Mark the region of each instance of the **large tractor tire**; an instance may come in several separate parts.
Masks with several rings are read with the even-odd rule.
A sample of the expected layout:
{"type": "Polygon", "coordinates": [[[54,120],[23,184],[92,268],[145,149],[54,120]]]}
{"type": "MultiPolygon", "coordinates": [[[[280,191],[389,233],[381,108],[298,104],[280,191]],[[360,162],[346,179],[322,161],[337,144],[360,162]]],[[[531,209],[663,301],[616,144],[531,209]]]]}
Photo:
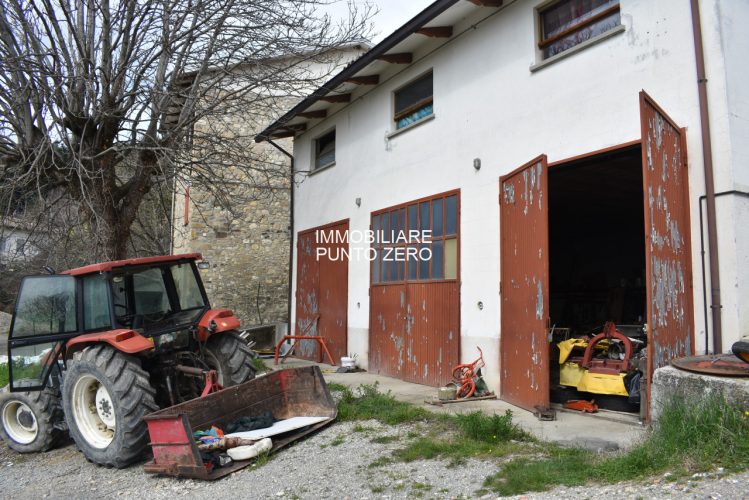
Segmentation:
{"type": "Polygon", "coordinates": [[[42,391],[6,393],[0,394],[0,436],[12,450],[22,453],[27,453],[47,451],[56,445],[64,433],[62,426],[64,418],[59,395],[56,390],[48,388],[42,391]]]}
{"type": "Polygon", "coordinates": [[[218,383],[224,387],[234,386],[255,378],[256,371],[253,363],[254,355],[246,342],[236,332],[230,331],[212,336],[207,343],[205,357],[208,365],[217,371],[218,383]]]}
{"type": "Polygon", "coordinates": [[[106,345],[95,345],[85,349],[70,361],[63,380],[62,399],[66,419],[71,437],[88,460],[100,465],[122,468],[142,457],[148,446],[148,430],[143,417],[158,409],[155,400],[155,391],[150,383],[148,373],[142,368],[138,359],[120,352],[106,345]]]}

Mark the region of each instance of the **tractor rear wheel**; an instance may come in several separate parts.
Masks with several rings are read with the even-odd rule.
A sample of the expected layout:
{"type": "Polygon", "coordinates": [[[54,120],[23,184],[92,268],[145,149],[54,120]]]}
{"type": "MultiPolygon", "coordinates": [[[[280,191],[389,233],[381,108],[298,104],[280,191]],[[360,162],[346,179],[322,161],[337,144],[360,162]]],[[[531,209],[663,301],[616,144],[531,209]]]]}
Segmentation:
{"type": "Polygon", "coordinates": [[[143,417],[158,409],[154,399],[155,391],[150,383],[148,373],[142,368],[138,359],[120,352],[106,345],[95,345],[85,349],[70,361],[63,382],[63,407],[71,436],[87,459],[100,465],[122,468],[139,459],[148,448],[148,431],[143,417]]]}
{"type": "Polygon", "coordinates": [[[206,347],[206,361],[209,366],[217,371],[218,383],[224,387],[234,386],[255,378],[256,371],[253,363],[254,355],[246,342],[236,332],[230,331],[212,336],[208,341],[206,347]]]}
{"type": "Polygon", "coordinates": [[[22,453],[26,453],[46,451],[52,448],[59,440],[63,433],[61,426],[63,415],[59,395],[55,390],[48,388],[41,391],[13,393],[8,392],[0,394],[0,436],[12,450],[22,453]]]}

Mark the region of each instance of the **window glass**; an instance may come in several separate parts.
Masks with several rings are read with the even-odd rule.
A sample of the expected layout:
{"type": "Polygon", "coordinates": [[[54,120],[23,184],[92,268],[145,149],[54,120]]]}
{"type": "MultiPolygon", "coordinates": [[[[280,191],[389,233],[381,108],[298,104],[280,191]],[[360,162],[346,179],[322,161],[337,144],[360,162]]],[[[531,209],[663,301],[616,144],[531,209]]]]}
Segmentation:
{"type": "Polygon", "coordinates": [[[399,90],[395,94],[395,110],[394,117],[396,124],[396,128],[399,129],[433,114],[433,74],[429,73],[399,90]]]}
{"type": "Polygon", "coordinates": [[[28,346],[16,346],[11,348],[11,361],[10,365],[12,385],[13,388],[24,388],[37,387],[41,386],[49,368],[48,357],[51,353],[57,342],[48,342],[43,344],[28,346]]]}
{"type": "Polygon", "coordinates": [[[426,280],[430,278],[429,270],[430,266],[430,263],[432,259],[428,259],[430,246],[429,244],[422,244],[421,248],[420,255],[424,257],[423,259],[420,259],[419,268],[419,274],[418,278],[421,280],[426,280]]]}
{"type": "Polygon", "coordinates": [[[315,142],[315,164],[314,168],[317,169],[332,164],[335,160],[335,152],[336,132],[334,130],[317,139],[315,142]]]}
{"type": "Polygon", "coordinates": [[[444,259],[445,263],[444,266],[445,270],[444,277],[446,279],[456,279],[457,275],[457,239],[445,239],[444,259]]]}
{"type": "Polygon", "coordinates": [[[380,283],[380,252],[378,251],[375,257],[372,261],[372,283],[380,283]]]}
{"type": "MultiPolygon", "coordinates": [[[[418,206],[415,204],[413,204],[408,206],[408,227],[409,231],[418,231],[418,206]]],[[[409,240],[413,240],[415,238],[409,238],[409,240]]]]}
{"type": "Polygon", "coordinates": [[[429,212],[430,214],[430,205],[429,201],[420,203],[420,220],[419,227],[421,231],[429,230],[431,226],[429,212]]]}
{"type": "Polygon", "coordinates": [[[190,264],[183,263],[171,266],[171,271],[176,290],[179,298],[180,305],[180,309],[184,310],[204,307],[204,303],[202,295],[192,267],[190,264]]]}
{"type": "Polygon", "coordinates": [[[418,255],[412,254],[408,254],[408,264],[407,268],[408,272],[408,279],[413,280],[417,279],[418,269],[418,255]]]}
{"type": "Polygon", "coordinates": [[[393,282],[394,281],[398,281],[398,263],[395,258],[394,251],[391,251],[389,258],[390,259],[388,263],[389,271],[389,281],[393,282]]]}
{"type": "Polygon", "coordinates": [[[71,276],[39,276],[37,277],[28,277],[23,280],[18,300],[12,334],[13,338],[66,333],[71,333],[77,331],[76,305],[76,290],[75,279],[71,276]]]}
{"type": "Polygon", "coordinates": [[[443,267],[444,263],[444,249],[443,245],[444,243],[442,240],[433,242],[432,247],[432,265],[431,267],[432,279],[443,279],[444,277],[443,267]]]}
{"type": "Polygon", "coordinates": [[[393,210],[390,214],[390,231],[389,240],[391,243],[395,242],[398,234],[399,226],[398,212],[393,210]]]}
{"type": "Polygon", "coordinates": [[[382,243],[373,243],[373,247],[379,251],[379,263],[372,263],[372,283],[390,283],[407,281],[457,279],[458,269],[458,195],[439,197],[402,206],[372,217],[372,224],[376,231],[380,225],[387,229],[382,243]],[[432,238],[423,241],[424,231],[428,231],[432,238]],[[420,234],[411,238],[407,231],[413,230],[420,234]]]}
{"type": "Polygon", "coordinates": [[[373,216],[372,229],[374,233],[374,242],[375,244],[379,243],[380,239],[379,237],[380,225],[380,215],[373,216]]]}
{"type": "Polygon", "coordinates": [[[445,234],[449,236],[451,235],[455,235],[457,231],[457,196],[453,195],[445,199],[445,234]]]}
{"type": "Polygon", "coordinates": [[[91,330],[111,327],[109,301],[109,291],[107,282],[103,274],[85,276],[82,278],[83,296],[83,304],[84,330],[91,330]]]}
{"type": "Polygon", "coordinates": [[[379,237],[381,242],[390,241],[389,234],[389,214],[384,212],[381,216],[381,225],[379,229],[380,231],[379,237]]]}
{"type": "Polygon", "coordinates": [[[587,40],[612,29],[620,24],[619,0],[563,0],[540,12],[542,39],[539,45],[543,52],[543,57],[547,58],[569,49],[587,40]]]}
{"type": "Polygon", "coordinates": [[[133,283],[135,303],[135,314],[149,314],[166,313],[170,309],[168,297],[160,268],[153,268],[138,272],[133,274],[133,283]]]}
{"type": "Polygon", "coordinates": [[[443,200],[441,199],[436,199],[432,201],[432,236],[443,236],[443,210],[442,212],[443,200]]]}

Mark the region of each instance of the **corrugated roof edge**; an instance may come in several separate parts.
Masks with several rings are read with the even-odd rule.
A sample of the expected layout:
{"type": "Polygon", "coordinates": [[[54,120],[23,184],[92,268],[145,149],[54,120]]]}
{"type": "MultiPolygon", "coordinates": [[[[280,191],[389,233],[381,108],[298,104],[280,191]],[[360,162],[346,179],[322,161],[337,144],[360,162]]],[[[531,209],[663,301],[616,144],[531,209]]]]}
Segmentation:
{"type": "Polygon", "coordinates": [[[255,142],[262,142],[270,139],[271,133],[276,129],[282,127],[314,103],[345,82],[345,80],[356,74],[382,55],[452,6],[461,0],[437,0],[422,11],[378,44],[351,63],[331,79],[298,104],[255,137],[255,142]]]}

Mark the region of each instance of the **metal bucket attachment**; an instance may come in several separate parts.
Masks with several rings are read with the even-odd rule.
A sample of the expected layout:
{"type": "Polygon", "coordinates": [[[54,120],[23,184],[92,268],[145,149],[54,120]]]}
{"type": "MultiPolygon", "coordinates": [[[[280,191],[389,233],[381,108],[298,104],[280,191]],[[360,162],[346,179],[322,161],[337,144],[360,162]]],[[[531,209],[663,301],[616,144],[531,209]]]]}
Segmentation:
{"type": "Polygon", "coordinates": [[[193,437],[193,432],[213,426],[223,428],[238,417],[259,415],[269,410],[275,419],[282,420],[294,417],[326,417],[324,421],[305,427],[274,436],[271,453],[331,423],[337,415],[337,409],[318,366],[311,366],[277,371],[242,384],[235,386],[155,412],[145,417],[148,427],[154,459],[144,465],[145,472],[210,480],[217,479],[249,465],[253,460],[236,461],[227,466],[210,470],[205,467],[193,437]]]}

